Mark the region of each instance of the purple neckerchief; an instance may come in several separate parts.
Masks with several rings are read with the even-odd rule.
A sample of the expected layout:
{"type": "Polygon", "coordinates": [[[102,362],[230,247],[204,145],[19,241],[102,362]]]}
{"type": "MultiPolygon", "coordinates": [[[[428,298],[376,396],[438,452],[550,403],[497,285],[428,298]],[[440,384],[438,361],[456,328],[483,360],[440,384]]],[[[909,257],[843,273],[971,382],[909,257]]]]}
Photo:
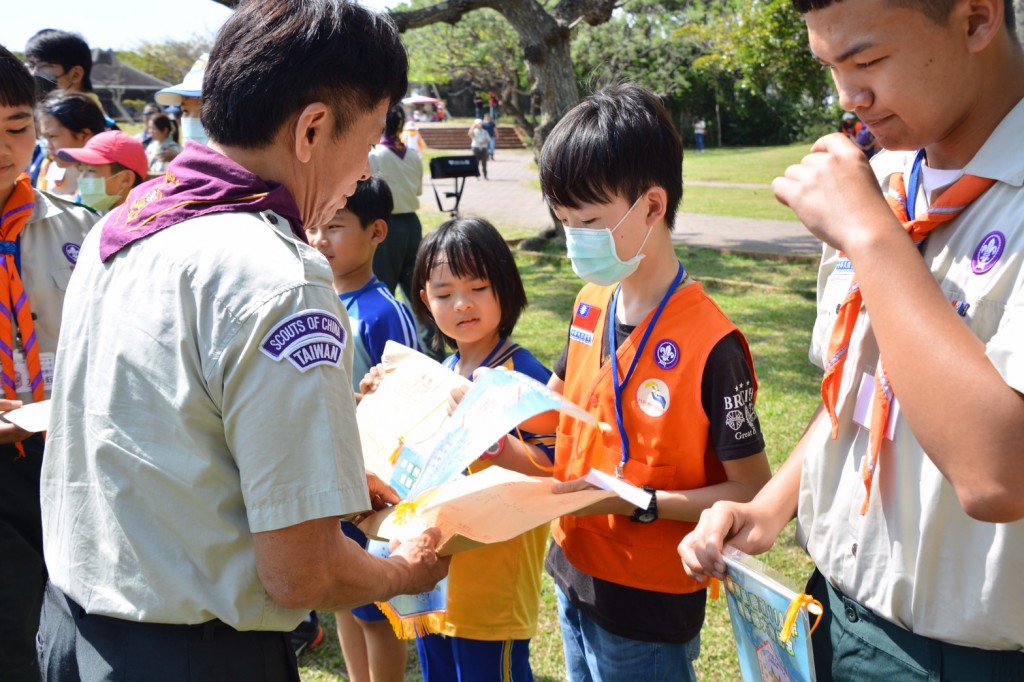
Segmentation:
{"type": "Polygon", "coordinates": [[[230,212],[260,212],[270,210],[287,219],[295,236],[306,243],[299,209],[288,189],[277,182],[265,181],[227,157],[204,145],[190,141],[176,158],[172,160],[163,176],[149,181],[133,189],[122,205],[114,210],[102,228],[100,251],[101,259],[105,261],[129,244],[173,225],[207,214],[230,212]]]}
{"type": "Polygon", "coordinates": [[[380,139],[379,144],[390,150],[397,155],[400,159],[404,159],[404,156],[407,150],[407,146],[398,138],[391,138],[383,135],[380,139]]]}

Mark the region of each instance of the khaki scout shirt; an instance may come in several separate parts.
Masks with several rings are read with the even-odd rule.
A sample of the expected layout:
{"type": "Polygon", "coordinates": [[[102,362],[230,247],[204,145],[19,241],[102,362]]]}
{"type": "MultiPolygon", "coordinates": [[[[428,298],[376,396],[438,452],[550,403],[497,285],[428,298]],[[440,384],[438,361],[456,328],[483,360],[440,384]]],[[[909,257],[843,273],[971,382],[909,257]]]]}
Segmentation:
{"type": "MultiPolygon", "coordinates": [[[[52,581],[90,613],[155,623],[195,624],[217,618],[240,630],[292,630],[306,611],[285,609],[270,599],[256,573],[252,534],[367,509],[369,504],[355,418],[346,312],[332,288],[332,275],[323,255],[293,237],[286,220],[273,214],[225,213],[191,219],[131,244],[104,263],[99,258],[100,225],[86,241],[68,293],[50,432],[41,480],[45,556],[52,581]]],[[[306,555],[295,562],[315,562],[320,558],[306,555]]]]}
{"type": "MultiPolygon", "coordinates": [[[[35,208],[20,237],[21,276],[34,320],[46,395],[48,398],[52,387],[53,369],[65,293],[83,241],[92,226],[99,218],[87,209],[44,192],[35,191],[35,208]]],[[[16,371],[18,378],[18,398],[26,403],[34,402],[20,344],[16,344],[14,351],[16,371]]]]}
{"type": "MultiPolygon", "coordinates": [[[[867,312],[862,311],[855,328],[842,379],[838,440],[831,440],[827,421],[812,436],[804,458],[798,510],[799,530],[816,565],[838,588],[879,615],[918,634],[966,646],[1004,650],[1024,649],[1024,521],[990,524],[969,518],[960,505],[954,489],[928,458],[905,419],[897,415],[892,440],[884,439],[867,515],[859,513],[865,495],[858,470],[868,447],[869,431],[852,420],[858,392],[866,374],[869,386],[879,355],[867,312]]],[[[1022,101],[1002,122],[964,170],[969,174],[996,179],[997,183],[954,220],[934,230],[926,240],[923,256],[938,283],[975,335],[985,344],[987,356],[1009,386],[1024,393],[1024,135],[1024,105],[1022,101]]],[[[818,315],[812,338],[811,360],[823,367],[836,311],[854,276],[848,260],[826,247],[819,273],[818,315]]],[[[908,175],[915,154],[885,152],[871,162],[881,183],[894,171],[908,175]]],[[[921,192],[917,198],[919,215],[924,213],[929,199],[921,192]]],[[[956,401],[956,396],[935,396],[935,400],[956,401]]],[[[928,340],[922,340],[921,352],[928,352],[928,340]]],[[[977,429],[975,424],[963,423],[960,428],[977,429]]]]}

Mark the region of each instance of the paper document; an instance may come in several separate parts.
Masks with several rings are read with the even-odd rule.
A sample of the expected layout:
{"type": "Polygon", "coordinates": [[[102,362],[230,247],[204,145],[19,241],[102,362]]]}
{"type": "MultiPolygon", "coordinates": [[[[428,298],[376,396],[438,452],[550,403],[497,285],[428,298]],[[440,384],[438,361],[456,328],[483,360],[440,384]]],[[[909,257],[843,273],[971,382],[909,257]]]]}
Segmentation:
{"type": "Polygon", "coordinates": [[[641,509],[647,509],[651,501],[652,494],[628,482],[592,468],[583,479],[603,490],[610,491],[641,509]]]}
{"type": "Polygon", "coordinates": [[[45,400],[40,402],[27,404],[22,407],[2,414],[3,419],[29,432],[42,432],[48,429],[49,423],[51,400],[45,400]]]}

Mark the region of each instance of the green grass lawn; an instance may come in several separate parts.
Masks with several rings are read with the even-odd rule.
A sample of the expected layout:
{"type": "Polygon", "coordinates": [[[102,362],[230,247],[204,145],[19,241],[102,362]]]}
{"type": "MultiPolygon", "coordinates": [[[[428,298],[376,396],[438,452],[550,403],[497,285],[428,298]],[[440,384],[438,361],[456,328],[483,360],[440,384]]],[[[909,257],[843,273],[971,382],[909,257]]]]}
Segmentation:
{"type": "Polygon", "coordinates": [[[769,184],[774,177],[782,174],[787,166],[797,163],[810,149],[810,143],[798,143],[790,145],[769,147],[724,147],[708,148],[703,154],[687,148],[684,157],[684,182],[717,182],[769,184]]]}
{"type": "MultiPolygon", "coordinates": [[[[780,262],[681,246],[677,251],[682,261],[748,337],[760,384],[757,406],[773,471],[777,469],[799,438],[818,400],[819,373],[807,362],[807,348],[814,315],[814,282],[816,266],[808,261],[780,262]]],[[[565,344],[566,325],[579,282],[564,256],[519,254],[517,259],[531,303],[516,329],[515,338],[549,366],[565,344]]],[[[699,680],[727,681],[740,679],[724,598],[709,604],[707,621],[702,634],[702,653],[697,665],[699,680]]],[[[538,634],[531,643],[531,660],[537,680],[551,682],[565,679],[559,626],[551,581],[545,575],[538,634]]],[[[311,682],[336,682],[347,679],[330,614],[321,614],[328,633],[325,643],[300,659],[302,679],[311,682]]],[[[764,559],[802,586],[811,564],[793,540],[792,524],[764,559]]],[[[421,680],[413,651],[406,680],[421,680]]]]}

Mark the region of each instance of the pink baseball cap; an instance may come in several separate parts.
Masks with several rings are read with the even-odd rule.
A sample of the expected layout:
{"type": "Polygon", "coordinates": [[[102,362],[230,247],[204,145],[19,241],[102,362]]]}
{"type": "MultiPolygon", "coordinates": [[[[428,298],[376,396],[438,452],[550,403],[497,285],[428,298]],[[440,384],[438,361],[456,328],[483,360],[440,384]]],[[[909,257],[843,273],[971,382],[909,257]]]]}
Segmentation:
{"type": "Polygon", "coordinates": [[[113,163],[118,163],[133,171],[143,180],[147,177],[149,165],[143,144],[134,137],[121,131],[108,131],[98,134],[89,139],[83,148],[65,148],[58,151],[57,156],[61,161],[75,162],[90,165],[103,165],[113,163]]]}

